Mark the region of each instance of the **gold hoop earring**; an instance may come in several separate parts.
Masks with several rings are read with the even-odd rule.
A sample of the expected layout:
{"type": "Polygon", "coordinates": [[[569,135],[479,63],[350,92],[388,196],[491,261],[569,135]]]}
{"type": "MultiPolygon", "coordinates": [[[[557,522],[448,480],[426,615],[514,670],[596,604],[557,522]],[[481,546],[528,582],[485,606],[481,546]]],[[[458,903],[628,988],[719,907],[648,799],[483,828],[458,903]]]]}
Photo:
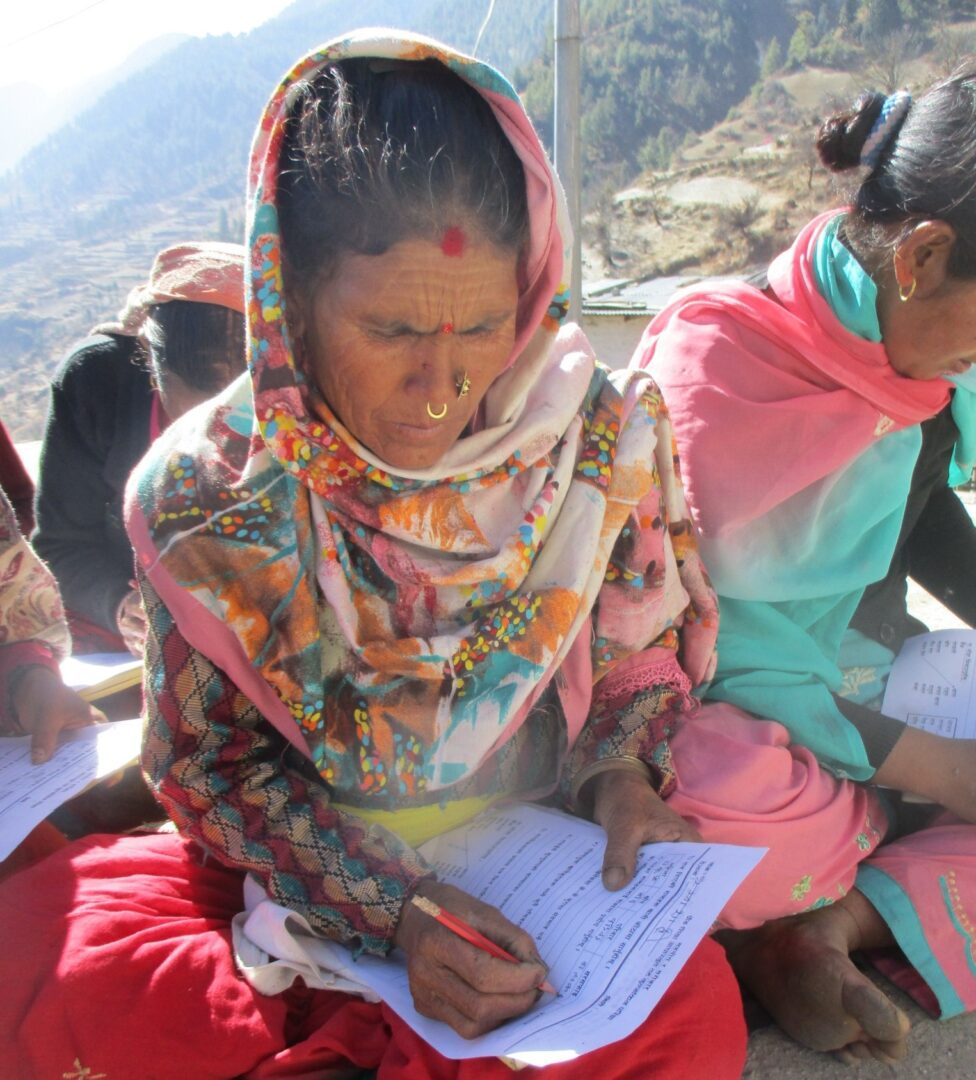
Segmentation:
{"type": "Polygon", "coordinates": [[[431,407],[430,402],[428,402],[426,406],[427,415],[434,420],[441,420],[446,416],[448,409],[447,403],[444,403],[440,411],[435,413],[431,407]]]}
{"type": "Polygon", "coordinates": [[[898,264],[899,256],[897,251],[893,251],[893,269],[900,302],[904,303],[908,302],[914,295],[917,287],[917,279],[912,275],[911,284],[907,291],[900,281],[898,273],[898,264]]]}
{"type": "Polygon", "coordinates": [[[458,396],[459,400],[469,393],[471,386],[470,380],[465,372],[462,377],[458,378],[455,383],[458,391],[458,396]]]}

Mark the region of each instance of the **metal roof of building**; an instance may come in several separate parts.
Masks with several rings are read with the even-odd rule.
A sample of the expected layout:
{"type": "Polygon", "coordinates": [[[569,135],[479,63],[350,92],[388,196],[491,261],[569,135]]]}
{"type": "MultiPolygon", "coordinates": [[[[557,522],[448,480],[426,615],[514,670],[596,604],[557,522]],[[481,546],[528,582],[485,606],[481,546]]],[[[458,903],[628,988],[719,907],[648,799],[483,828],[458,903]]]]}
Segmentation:
{"type": "Polygon", "coordinates": [[[658,313],[670,300],[678,289],[711,281],[721,281],[729,278],[673,275],[645,280],[621,279],[602,279],[583,283],[582,315],[587,316],[628,318],[637,317],[646,319],[658,313]]]}

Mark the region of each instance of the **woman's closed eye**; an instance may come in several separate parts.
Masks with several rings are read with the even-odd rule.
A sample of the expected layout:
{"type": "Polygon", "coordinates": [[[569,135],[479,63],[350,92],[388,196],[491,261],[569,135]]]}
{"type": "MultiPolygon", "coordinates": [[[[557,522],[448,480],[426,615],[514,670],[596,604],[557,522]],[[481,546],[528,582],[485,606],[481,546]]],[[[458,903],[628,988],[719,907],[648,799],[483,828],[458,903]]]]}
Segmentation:
{"type": "Polygon", "coordinates": [[[496,322],[486,322],[463,328],[445,329],[443,324],[433,329],[421,328],[403,324],[373,325],[368,328],[368,333],[372,336],[385,341],[402,341],[438,337],[442,335],[449,334],[469,340],[487,339],[498,332],[500,327],[496,322]]]}
{"type": "Polygon", "coordinates": [[[367,328],[369,334],[382,340],[406,340],[419,338],[425,336],[423,331],[412,327],[406,324],[397,323],[384,325],[374,325],[367,328]]]}
{"type": "Polygon", "coordinates": [[[485,323],[457,331],[458,335],[468,339],[489,337],[497,332],[499,328],[496,324],[491,324],[485,323]]]}

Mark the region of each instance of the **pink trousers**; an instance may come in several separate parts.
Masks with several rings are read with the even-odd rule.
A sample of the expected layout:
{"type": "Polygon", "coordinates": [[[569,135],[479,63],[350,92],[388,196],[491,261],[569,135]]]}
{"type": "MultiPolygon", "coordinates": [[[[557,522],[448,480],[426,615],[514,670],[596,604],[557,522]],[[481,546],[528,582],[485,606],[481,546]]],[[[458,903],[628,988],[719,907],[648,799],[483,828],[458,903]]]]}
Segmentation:
{"type": "Polygon", "coordinates": [[[878,958],[878,966],[934,1013],[947,1018],[976,1008],[976,827],[943,812],[920,831],[884,843],[888,821],[882,800],[872,787],[838,779],[820,768],[811,752],[790,744],[787,730],[779,723],[757,720],[726,703],[709,703],[683,725],[671,743],[679,784],[667,803],[698,827],[705,840],[768,847],[768,853],[732,899],[720,918],[725,926],[742,929],[837,901],[853,888],[861,890],[889,925],[899,949],[878,958]]]}

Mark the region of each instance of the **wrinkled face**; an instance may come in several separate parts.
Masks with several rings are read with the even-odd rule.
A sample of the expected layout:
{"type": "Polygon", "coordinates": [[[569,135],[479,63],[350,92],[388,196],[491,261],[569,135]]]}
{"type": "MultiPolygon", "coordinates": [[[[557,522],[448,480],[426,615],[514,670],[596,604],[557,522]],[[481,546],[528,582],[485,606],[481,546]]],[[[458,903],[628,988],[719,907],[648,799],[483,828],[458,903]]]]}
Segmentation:
{"type": "Polygon", "coordinates": [[[914,296],[905,303],[894,300],[882,325],[886,350],[892,367],[906,377],[923,380],[965,372],[976,360],[976,280],[947,277],[931,295],[923,297],[914,296]]]}
{"type": "Polygon", "coordinates": [[[436,464],[463,432],[490,385],[508,364],[514,346],[517,298],[517,253],[501,250],[489,242],[465,236],[462,244],[453,241],[412,239],[399,242],[382,255],[346,255],[332,274],[299,309],[290,329],[303,345],[303,364],[329,406],[353,436],[382,461],[395,468],[420,471],[436,464]],[[469,390],[460,395],[466,377],[469,390]]]}

